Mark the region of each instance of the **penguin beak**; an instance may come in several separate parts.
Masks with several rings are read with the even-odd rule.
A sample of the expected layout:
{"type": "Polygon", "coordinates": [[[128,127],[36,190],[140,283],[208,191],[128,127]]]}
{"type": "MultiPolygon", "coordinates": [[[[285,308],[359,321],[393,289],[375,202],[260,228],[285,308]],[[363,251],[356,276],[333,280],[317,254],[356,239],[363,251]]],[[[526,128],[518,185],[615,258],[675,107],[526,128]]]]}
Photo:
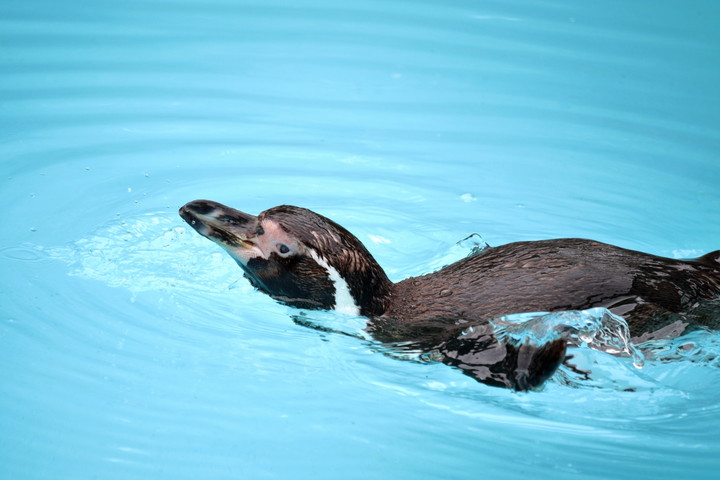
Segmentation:
{"type": "Polygon", "coordinates": [[[253,240],[260,232],[259,225],[257,217],[234,209],[213,201],[203,200],[196,200],[186,204],[179,209],[180,216],[201,235],[226,248],[251,248],[255,246],[253,240]]]}

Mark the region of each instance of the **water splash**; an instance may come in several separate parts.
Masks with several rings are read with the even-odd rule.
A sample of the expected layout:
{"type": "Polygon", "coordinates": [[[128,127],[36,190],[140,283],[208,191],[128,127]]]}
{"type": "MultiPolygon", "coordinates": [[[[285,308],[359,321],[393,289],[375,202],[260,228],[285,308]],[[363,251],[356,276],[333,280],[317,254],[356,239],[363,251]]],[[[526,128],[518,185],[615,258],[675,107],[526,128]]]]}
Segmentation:
{"type": "Polygon", "coordinates": [[[649,360],[664,362],[688,361],[705,365],[716,368],[720,367],[720,332],[714,332],[702,330],[698,330],[674,339],[664,340],[654,340],[645,342],[637,346],[649,360]]]}
{"type": "Polygon", "coordinates": [[[543,344],[562,337],[574,346],[584,347],[622,357],[630,357],[635,368],[642,368],[644,361],[642,353],[630,341],[629,327],[624,319],[603,308],[593,308],[585,310],[553,312],[540,312],[513,314],[491,320],[498,340],[518,345],[528,342],[535,344],[543,344]]]}
{"type": "Polygon", "coordinates": [[[464,258],[472,257],[481,254],[491,246],[479,234],[474,233],[457,242],[451,247],[440,257],[434,260],[430,263],[429,268],[433,271],[439,270],[451,264],[464,258]]]}
{"type": "Polygon", "coordinates": [[[133,292],[157,290],[205,290],[211,292],[222,290],[222,285],[229,289],[245,285],[237,281],[240,277],[236,264],[222,252],[195,234],[189,234],[188,229],[180,224],[175,217],[163,212],[146,214],[104,226],[88,237],[80,239],[66,247],[50,247],[36,246],[36,250],[54,260],[65,262],[70,266],[69,275],[101,281],[112,287],[125,288],[133,292]]]}

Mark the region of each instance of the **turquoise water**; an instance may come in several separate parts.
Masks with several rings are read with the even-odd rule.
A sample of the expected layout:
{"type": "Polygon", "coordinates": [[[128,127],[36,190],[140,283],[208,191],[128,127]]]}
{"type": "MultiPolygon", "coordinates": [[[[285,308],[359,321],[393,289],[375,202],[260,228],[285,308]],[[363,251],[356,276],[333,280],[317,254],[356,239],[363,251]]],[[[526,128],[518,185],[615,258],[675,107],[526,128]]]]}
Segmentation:
{"type": "MultiPolygon", "coordinates": [[[[399,361],[369,342],[305,328],[292,322],[293,311],[252,290],[230,257],[185,227],[176,209],[189,200],[206,197],[254,213],[281,203],[298,204],[329,216],[358,235],[395,280],[428,271],[456,253],[455,243],[477,231],[491,246],[518,240],[579,236],[672,257],[689,257],[720,248],[720,4],[714,1],[365,1],[349,4],[326,1],[174,0],[78,1],[4,0],[0,7],[0,186],[4,203],[0,245],[0,478],[6,479],[521,478],[716,478],[720,462],[720,339],[712,334],[686,340],[697,348],[674,362],[648,361],[640,371],[627,359],[584,350],[577,357],[593,367],[593,380],[566,385],[557,377],[541,392],[518,394],[481,385],[446,366],[399,361]]],[[[323,316],[321,321],[343,323],[348,319],[323,316]]]]}

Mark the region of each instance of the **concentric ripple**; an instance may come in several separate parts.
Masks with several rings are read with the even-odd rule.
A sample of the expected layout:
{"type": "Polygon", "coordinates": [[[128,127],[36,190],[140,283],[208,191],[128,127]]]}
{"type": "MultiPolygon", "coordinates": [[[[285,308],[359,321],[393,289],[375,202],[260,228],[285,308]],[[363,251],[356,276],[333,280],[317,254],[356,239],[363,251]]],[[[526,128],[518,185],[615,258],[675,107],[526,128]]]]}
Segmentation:
{"type": "Polygon", "coordinates": [[[330,333],[334,330],[360,331],[363,322],[322,314],[294,323],[295,312],[252,290],[230,257],[186,228],[175,212],[185,202],[205,197],[255,213],[284,202],[312,208],[346,226],[366,244],[394,280],[431,271],[465,253],[455,243],[477,232],[488,244],[557,237],[585,237],[668,256],[695,256],[720,247],[720,132],[719,8],[714,1],[659,2],[406,1],[244,0],[6,1],[0,3],[0,185],[3,200],[0,256],[0,479],[138,478],[568,478],[715,478],[720,467],[720,376],[717,334],[705,332],[655,347],[640,371],[629,360],[582,348],[574,360],[594,372],[590,381],[558,377],[541,391],[522,395],[483,386],[443,365],[398,360],[368,339],[330,333]]]}

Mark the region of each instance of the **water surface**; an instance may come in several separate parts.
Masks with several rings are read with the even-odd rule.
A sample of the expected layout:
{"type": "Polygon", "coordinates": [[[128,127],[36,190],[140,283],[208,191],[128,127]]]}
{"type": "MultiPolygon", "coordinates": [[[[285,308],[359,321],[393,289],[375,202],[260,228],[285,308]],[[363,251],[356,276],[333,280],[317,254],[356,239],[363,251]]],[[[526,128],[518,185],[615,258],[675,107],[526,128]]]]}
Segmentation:
{"type": "Polygon", "coordinates": [[[367,342],[305,328],[292,322],[293,311],[252,290],[229,257],[187,228],[175,212],[186,201],[206,197],[254,213],[281,203],[297,204],[327,215],[357,234],[395,280],[429,271],[456,253],[454,243],[477,231],[491,245],[530,239],[585,237],[671,257],[689,257],[720,248],[720,70],[720,7],[713,1],[666,2],[482,1],[366,1],[345,5],[325,1],[179,0],[66,2],[5,0],[0,7],[0,187],[4,204],[0,244],[0,477],[16,479],[135,478],[558,478],[715,478],[720,464],[718,339],[712,335],[691,339],[699,350],[680,362],[649,361],[638,371],[629,359],[582,351],[595,373],[595,380],[573,388],[556,379],[541,392],[519,394],[483,386],[447,367],[398,361],[367,342]]]}

